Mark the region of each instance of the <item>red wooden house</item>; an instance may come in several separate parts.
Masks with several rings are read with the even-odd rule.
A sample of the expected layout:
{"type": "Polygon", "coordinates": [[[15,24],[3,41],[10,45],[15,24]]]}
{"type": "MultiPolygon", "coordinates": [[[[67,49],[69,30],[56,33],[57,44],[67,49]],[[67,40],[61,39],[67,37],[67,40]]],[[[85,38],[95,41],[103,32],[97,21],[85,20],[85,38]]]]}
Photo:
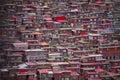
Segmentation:
{"type": "Polygon", "coordinates": [[[5,79],[8,80],[8,77],[11,78],[7,75],[9,75],[9,70],[5,68],[6,69],[1,69],[0,72],[0,77],[1,79],[5,79]]]}
{"type": "Polygon", "coordinates": [[[51,69],[52,67],[51,63],[49,62],[37,62],[36,64],[36,68],[39,69],[51,69]]]}
{"type": "Polygon", "coordinates": [[[40,48],[39,41],[37,40],[28,40],[28,48],[31,49],[39,49],[40,48]]]}
{"type": "Polygon", "coordinates": [[[2,35],[7,35],[5,36],[16,38],[15,35],[16,37],[17,33],[16,25],[12,24],[9,24],[1,28],[3,32],[4,31],[3,33],[2,31],[2,35]]]}
{"type": "Polygon", "coordinates": [[[13,0],[13,3],[18,5],[22,5],[23,4],[23,0],[13,0]]]}
{"type": "Polygon", "coordinates": [[[5,64],[5,54],[1,52],[0,53],[0,67],[2,68],[5,64]]]}
{"type": "Polygon", "coordinates": [[[27,49],[29,50],[25,50],[25,54],[26,56],[27,62],[32,62],[41,61],[42,59],[43,62],[46,61],[47,57],[47,54],[45,50],[41,49],[27,49]]]}
{"type": "Polygon", "coordinates": [[[16,74],[16,78],[19,80],[22,80],[20,79],[25,80],[36,80],[38,79],[34,76],[37,75],[33,72],[26,72],[24,73],[23,69],[22,71],[21,69],[22,73],[21,72],[16,74]]]}
{"type": "Polygon", "coordinates": [[[9,66],[16,66],[22,63],[22,55],[20,54],[11,54],[13,55],[8,55],[6,56],[8,61],[7,62],[9,66]]]}
{"type": "Polygon", "coordinates": [[[63,53],[64,57],[65,56],[69,55],[66,53],[68,52],[66,48],[62,47],[57,46],[59,47],[57,47],[57,52],[59,53],[63,53]]]}
{"type": "Polygon", "coordinates": [[[61,80],[62,71],[58,70],[53,71],[54,73],[54,80],[61,80]]]}
{"type": "Polygon", "coordinates": [[[24,50],[28,49],[28,43],[24,43],[20,42],[18,43],[13,43],[13,44],[12,48],[16,50],[24,50]]]}
{"type": "Polygon", "coordinates": [[[99,75],[98,73],[94,72],[87,72],[87,76],[88,80],[102,80],[99,75]]]}
{"type": "Polygon", "coordinates": [[[66,42],[67,38],[69,35],[70,34],[66,34],[62,33],[64,34],[59,34],[59,38],[60,36],[59,40],[63,42],[66,42]]]}
{"type": "Polygon", "coordinates": [[[60,33],[63,34],[67,34],[71,35],[72,33],[72,28],[60,28],[60,33]]]}
{"type": "Polygon", "coordinates": [[[5,7],[8,12],[12,10],[16,11],[15,10],[16,6],[15,4],[5,4],[5,7]]]}
{"type": "Polygon", "coordinates": [[[79,80],[79,76],[78,72],[74,71],[72,72],[71,73],[71,78],[69,79],[74,80],[79,80]]]}
{"type": "Polygon", "coordinates": [[[42,35],[43,34],[39,32],[35,32],[24,30],[26,31],[21,31],[20,33],[21,37],[21,41],[27,42],[29,40],[40,40],[40,39],[42,35]]]}
{"type": "Polygon", "coordinates": [[[79,62],[71,61],[73,62],[69,62],[69,67],[66,67],[67,70],[76,71],[74,72],[80,73],[80,63],[79,62]]]}
{"type": "Polygon", "coordinates": [[[53,53],[57,51],[58,50],[54,47],[47,47],[43,48],[49,53],[52,53],[53,51],[53,53]]]}
{"type": "Polygon", "coordinates": [[[62,73],[62,79],[64,80],[68,79],[69,80],[71,76],[70,73],[71,75],[71,71],[69,70],[63,70],[62,73]]]}
{"type": "Polygon", "coordinates": [[[119,46],[111,46],[107,45],[106,47],[100,47],[99,52],[100,50],[99,54],[100,52],[103,56],[104,55],[105,58],[109,60],[112,60],[119,59],[120,55],[118,54],[119,52],[119,46]]]}
{"type": "Polygon", "coordinates": [[[29,71],[36,72],[36,68],[38,68],[37,65],[37,63],[30,62],[26,62],[25,65],[26,65],[27,71],[29,71]]]}
{"type": "Polygon", "coordinates": [[[75,37],[68,37],[67,39],[67,43],[75,43],[75,37]]]}
{"type": "Polygon", "coordinates": [[[39,0],[29,0],[29,4],[32,5],[38,5],[39,0]]]}
{"type": "Polygon", "coordinates": [[[79,61],[83,62],[81,64],[81,68],[86,68],[84,67],[89,68],[95,68],[100,67],[104,69],[109,70],[106,68],[110,65],[109,64],[108,62],[104,62],[107,60],[102,58],[104,57],[100,54],[98,55],[99,54],[95,54],[93,55],[84,56],[82,57],[81,55],[81,60],[79,61]]]}
{"type": "Polygon", "coordinates": [[[110,61],[111,66],[111,70],[116,73],[120,73],[120,67],[119,58],[118,60],[114,60],[110,61]]]}
{"type": "Polygon", "coordinates": [[[38,80],[47,80],[45,79],[49,80],[52,80],[53,78],[53,71],[50,69],[38,69],[38,70],[37,74],[38,73],[37,77],[38,75],[38,80]]]}

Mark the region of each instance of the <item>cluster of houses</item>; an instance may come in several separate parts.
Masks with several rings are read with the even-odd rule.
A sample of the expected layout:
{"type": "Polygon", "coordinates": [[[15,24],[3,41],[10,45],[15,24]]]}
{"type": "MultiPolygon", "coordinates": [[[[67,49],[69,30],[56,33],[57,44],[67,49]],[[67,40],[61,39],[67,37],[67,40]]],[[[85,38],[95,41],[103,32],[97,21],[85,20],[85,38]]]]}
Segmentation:
{"type": "Polygon", "coordinates": [[[6,1],[1,1],[0,6],[0,80],[117,80],[120,76],[120,0],[10,0],[6,1]]]}

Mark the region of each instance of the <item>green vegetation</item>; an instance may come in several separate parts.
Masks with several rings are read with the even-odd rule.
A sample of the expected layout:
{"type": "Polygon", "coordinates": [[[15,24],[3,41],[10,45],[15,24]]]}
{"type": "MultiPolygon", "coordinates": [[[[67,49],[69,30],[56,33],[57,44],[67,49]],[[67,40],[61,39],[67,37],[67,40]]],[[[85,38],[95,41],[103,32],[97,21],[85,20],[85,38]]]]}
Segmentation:
{"type": "Polygon", "coordinates": [[[116,80],[120,80],[120,77],[115,77],[112,79],[116,80]]]}
{"type": "Polygon", "coordinates": [[[9,23],[5,20],[1,20],[0,23],[0,25],[6,25],[4,24],[9,23]]]}

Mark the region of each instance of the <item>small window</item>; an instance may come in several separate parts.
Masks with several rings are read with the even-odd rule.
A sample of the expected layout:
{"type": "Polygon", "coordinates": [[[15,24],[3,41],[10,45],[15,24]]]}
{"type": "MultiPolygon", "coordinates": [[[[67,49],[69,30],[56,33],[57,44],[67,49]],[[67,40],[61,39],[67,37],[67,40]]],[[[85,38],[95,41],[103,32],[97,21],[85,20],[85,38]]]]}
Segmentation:
{"type": "Polygon", "coordinates": [[[106,68],[106,65],[103,65],[103,68],[106,68]]]}
{"type": "Polygon", "coordinates": [[[15,6],[12,6],[12,8],[15,8],[15,6]]]}
{"type": "Polygon", "coordinates": [[[75,76],[71,77],[75,80],[77,77],[75,76]]]}
{"type": "Polygon", "coordinates": [[[81,70],[77,69],[77,72],[80,73],[80,71],[81,70]]]}
{"type": "Polygon", "coordinates": [[[53,77],[53,75],[51,74],[49,74],[48,77],[53,77]]]}
{"type": "Polygon", "coordinates": [[[34,5],[36,3],[32,2],[30,3],[34,5]]]}
{"type": "Polygon", "coordinates": [[[8,8],[11,8],[11,6],[8,6],[8,8]]]}
{"type": "Polygon", "coordinates": [[[36,5],[39,3],[35,2],[36,5]]]}
{"type": "Polygon", "coordinates": [[[64,80],[64,78],[61,79],[64,80]]]}
{"type": "Polygon", "coordinates": [[[115,63],[116,67],[118,64],[119,63],[115,63]]]}
{"type": "Polygon", "coordinates": [[[58,51],[59,52],[60,52],[59,48],[58,51]]]}
{"type": "Polygon", "coordinates": [[[108,55],[107,59],[109,60],[110,58],[108,55]]]}
{"type": "Polygon", "coordinates": [[[68,52],[65,50],[63,50],[63,52],[68,52]]]}
{"type": "Polygon", "coordinates": [[[28,38],[28,35],[25,35],[25,38],[28,38]]]}
{"type": "Polygon", "coordinates": [[[48,80],[48,78],[45,78],[45,80],[48,80]]]}
{"type": "Polygon", "coordinates": [[[98,75],[95,75],[96,78],[98,78],[98,75]]]}
{"type": "Polygon", "coordinates": [[[94,78],[94,75],[90,75],[90,78],[94,78]]]}
{"type": "Polygon", "coordinates": [[[119,59],[119,56],[115,56],[115,59],[119,59]]]}
{"type": "Polygon", "coordinates": [[[69,80],[69,78],[65,78],[65,80],[69,80]]]}
{"type": "Polygon", "coordinates": [[[90,21],[93,21],[91,18],[90,21]]]}
{"type": "Polygon", "coordinates": [[[40,48],[40,46],[36,46],[36,48],[40,48]]]}
{"type": "Polygon", "coordinates": [[[96,19],[93,20],[96,21],[96,19]]]}
{"type": "Polygon", "coordinates": [[[92,58],[89,58],[89,60],[92,60],[92,58]]]}

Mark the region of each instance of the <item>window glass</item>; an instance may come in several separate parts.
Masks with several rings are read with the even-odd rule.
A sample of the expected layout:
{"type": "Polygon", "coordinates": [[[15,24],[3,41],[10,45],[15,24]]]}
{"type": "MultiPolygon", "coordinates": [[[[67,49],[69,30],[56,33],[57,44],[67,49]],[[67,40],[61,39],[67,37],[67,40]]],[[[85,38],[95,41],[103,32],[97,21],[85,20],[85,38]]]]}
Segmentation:
{"type": "Polygon", "coordinates": [[[98,78],[98,75],[95,75],[96,78],[98,78]]]}
{"type": "Polygon", "coordinates": [[[76,79],[76,76],[71,77],[74,79],[76,79]]]}
{"type": "Polygon", "coordinates": [[[69,78],[65,78],[65,80],[69,80],[69,78]]]}
{"type": "Polygon", "coordinates": [[[66,52],[66,50],[63,50],[63,52],[66,52]]]}
{"type": "Polygon", "coordinates": [[[48,78],[45,78],[45,80],[48,80],[48,78]]]}
{"type": "Polygon", "coordinates": [[[90,78],[94,78],[94,75],[90,75],[90,78]]]}
{"type": "MultiPolygon", "coordinates": [[[[46,77],[46,74],[43,74],[43,77],[46,77]]],[[[46,78],[45,80],[47,80],[46,78]]]]}

